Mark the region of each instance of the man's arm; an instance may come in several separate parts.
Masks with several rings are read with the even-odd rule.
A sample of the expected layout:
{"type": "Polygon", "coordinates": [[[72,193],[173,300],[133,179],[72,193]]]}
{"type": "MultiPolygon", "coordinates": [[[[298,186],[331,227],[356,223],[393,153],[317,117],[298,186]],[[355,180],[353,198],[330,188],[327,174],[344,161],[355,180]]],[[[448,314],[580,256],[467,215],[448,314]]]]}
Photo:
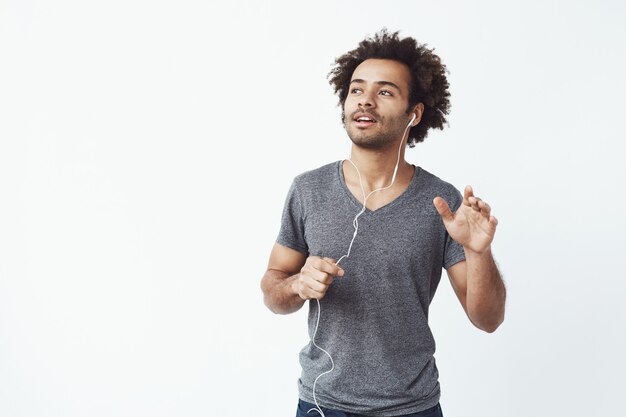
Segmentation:
{"type": "Polygon", "coordinates": [[[506,289],[496,265],[490,250],[480,255],[465,248],[466,260],[458,263],[449,268],[447,272],[454,290],[470,321],[478,328],[489,333],[494,332],[504,320],[506,293],[506,289]]]}
{"type": "Polygon", "coordinates": [[[446,202],[440,197],[436,197],[433,202],[451,238],[463,246],[466,260],[458,263],[447,269],[453,287],[471,322],[477,327],[490,333],[496,330],[504,319],[504,314],[506,291],[491,252],[491,246],[498,222],[496,218],[491,215],[491,207],[484,201],[474,195],[472,187],[465,187],[463,202],[453,214],[446,202]]]}
{"type": "Polygon", "coordinates": [[[271,252],[267,270],[261,281],[261,288],[263,292],[265,305],[273,312],[279,314],[288,314],[299,310],[307,299],[320,299],[324,297],[327,290],[335,276],[342,276],[344,272],[332,259],[313,256],[308,257],[297,251],[279,244],[275,244],[271,252]]]}

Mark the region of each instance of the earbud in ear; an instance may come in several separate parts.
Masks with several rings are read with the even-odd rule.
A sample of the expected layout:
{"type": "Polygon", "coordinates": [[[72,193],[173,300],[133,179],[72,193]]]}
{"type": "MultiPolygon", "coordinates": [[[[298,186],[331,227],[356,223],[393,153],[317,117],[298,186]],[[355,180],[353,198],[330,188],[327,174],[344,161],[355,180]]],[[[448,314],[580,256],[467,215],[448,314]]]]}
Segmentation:
{"type": "Polygon", "coordinates": [[[414,113],[413,112],[412,117],[408,124],[410,126],[416,118],[416,114],[414,113]]]}

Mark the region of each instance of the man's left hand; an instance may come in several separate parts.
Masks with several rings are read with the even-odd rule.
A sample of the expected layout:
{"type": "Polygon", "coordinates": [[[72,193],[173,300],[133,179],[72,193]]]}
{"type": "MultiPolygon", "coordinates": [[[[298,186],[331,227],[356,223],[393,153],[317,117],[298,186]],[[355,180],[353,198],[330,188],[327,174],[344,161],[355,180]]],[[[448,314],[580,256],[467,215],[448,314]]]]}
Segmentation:
{"type": "Polygon", "coordinates": [[[491,207],[485,202],[478,197],[474,196],[472,186],[465,186],[463,202],[456,212],[452,213],[446,201],[440,197],[436,197],[433,202],[437,211],[440,215],[449,234],[455,241],[464,246],[464,248],[478,253],[483,253],[489,249],[495,234],[497,223],[497,219],[491,215],[491,207]]]}

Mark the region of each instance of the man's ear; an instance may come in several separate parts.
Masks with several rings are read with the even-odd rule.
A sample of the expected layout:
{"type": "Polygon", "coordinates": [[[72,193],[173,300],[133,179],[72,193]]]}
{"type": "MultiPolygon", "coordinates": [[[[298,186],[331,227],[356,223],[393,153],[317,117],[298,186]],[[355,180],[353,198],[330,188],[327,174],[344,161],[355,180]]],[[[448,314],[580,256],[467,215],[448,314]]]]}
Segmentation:
{"type": "Polygon", "coordinates": [[[413,107],[412,112],[416,115],[415,120],[411,123],[411,127],[418,125],[421,120],[424,111],[424,107],[423,103],[418,103],[413,107]]]}

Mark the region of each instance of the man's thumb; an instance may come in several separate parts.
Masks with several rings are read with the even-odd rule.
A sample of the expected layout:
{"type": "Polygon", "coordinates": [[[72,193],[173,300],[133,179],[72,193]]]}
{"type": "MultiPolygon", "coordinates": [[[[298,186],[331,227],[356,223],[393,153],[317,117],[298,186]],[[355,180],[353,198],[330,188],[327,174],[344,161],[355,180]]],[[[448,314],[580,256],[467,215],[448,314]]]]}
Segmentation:
{"type": "Polygon", "coordinates": [[[444,221],[451,221],[454,219],[454,215],[450,209],[446,201],[442,198],[438,196],[433,201],[433,203],[437,211],[440,215],[444,221]]]}

